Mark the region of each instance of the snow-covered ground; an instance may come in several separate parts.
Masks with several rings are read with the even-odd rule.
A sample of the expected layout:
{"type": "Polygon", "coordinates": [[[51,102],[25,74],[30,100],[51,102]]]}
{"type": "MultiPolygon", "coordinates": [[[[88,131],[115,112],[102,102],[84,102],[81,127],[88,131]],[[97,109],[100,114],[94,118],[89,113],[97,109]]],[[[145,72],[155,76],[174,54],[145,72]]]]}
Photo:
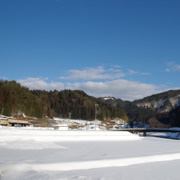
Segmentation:
{"type": "Polygon", "coordinates": [[[131,134],[127,132],[95,131],[62,131],[43,129],[9,128],[0,128],[0,172],[4,175],[0,177],[0,180],[8,180],[15,179],[19,180],[32,179],[46,179],[50,180],[57,179],[62,179],[66,180],[73,179],[104,180],[121,179],[126,180],[135,179],[139,180],[150,179],[148,180],[157,179],[175,179],[180,180],[180,173],[179,169],[180,165],[180,140],[174,140],[150,137],[141,138],[136,135],[131,134]]]}
{"type": "Polygon", "coordinates": [[[72,119],[68,119],[55,117],[54,116],[53,120],[61,122],[74,122],[86,124],[88,122],[90,122],[86,120],[72,119]]]}
{"type": "Polygon", "coordinates": [[[169,132],[150,132],[146,134],[148,135],[158,137],[170,138],[175,139],[180,139],[180,133],[179,132],[175,133],[169,132]]]}

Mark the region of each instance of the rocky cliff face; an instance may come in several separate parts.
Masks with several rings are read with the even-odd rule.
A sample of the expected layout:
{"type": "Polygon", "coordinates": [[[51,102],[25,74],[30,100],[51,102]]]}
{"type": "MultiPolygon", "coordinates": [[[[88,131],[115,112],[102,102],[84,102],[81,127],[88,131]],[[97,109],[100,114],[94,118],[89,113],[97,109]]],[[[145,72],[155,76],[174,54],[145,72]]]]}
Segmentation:
{"type": "Polygon", "coordinates": [[[148,97],[141,100],[134,101],[134,102],[138,107],[142,107],[149,108],[157,112],[163,113],[164,112],[168,112],[175,108],[176,107],[180,106],[180,90],[175,90],[177,91],[170,91],[155,95],[151,96],[148,97]]]}

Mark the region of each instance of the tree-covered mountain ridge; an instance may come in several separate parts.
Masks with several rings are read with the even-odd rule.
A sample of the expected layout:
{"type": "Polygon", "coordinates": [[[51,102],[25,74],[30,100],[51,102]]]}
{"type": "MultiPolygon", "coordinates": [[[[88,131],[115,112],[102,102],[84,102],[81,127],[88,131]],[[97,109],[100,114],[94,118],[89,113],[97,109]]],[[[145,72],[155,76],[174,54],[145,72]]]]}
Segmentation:
{"type": "Polygon", "coordinates": [[[133,102],[128,101],[124,101],[120,99],[117,99],[113,97],[109,97],[101,98],[102,101],[103,99],[107,103],[116,107],[118,107],[124,109],[129,119],[129,121],[134,122],[149,123],[150,120],[155,119],[158,124],[163,123],[166,127],[166,125],[171,126],[180,126],[180,90],[170,90],[165,92],[146,97],[142,99],[133,101],[133,102]]]}
{"type": "Polygon", "coordinates": [[[112,119],[117,118],[121,118],[125,120],[128,120],[126,113],[123,109],[116,107],[110,105],[104,102],[97,98],[88,95],[84,92],[79,90],[64,90],[60,91],[54,90],[55,91],[35,90],[30,90],[26,87],[21,86],[20,84],[15,81],[6,81],[0,80],[0,114],[9,115],[7,116],[13,115],[19,113],[23,113],[28,116],[42,118],[47,116],[52,118],[53,116],[65,118],[79,119],[94,120],[95,118],[95,104],[99,104],[96,107],[96,114],[97,119],[104,120],[108,118],[112,119]]]}
{"type": "Polygon", "coordinates": [[[153,110],[161,113],[165,112],[169,112],[173,109],[179,106],[180,106],[180,90],[169,90],[169,91],[161,93],[146,97],[140,100],[135,100],[134,102],[138,107],[142,107],[149,108],[153,110]]]}
{"type": "Polygon", "coordinates": [[[101,98],[101,99],[106,101],[107,103],[112,105],[116,107],[120,107],[124,109],[125,109],[130,105],[135,107],[136,106],[142,108],[147,108],[153,111],[161,113],[168,112],[177,107],[180,106],[180,90],[171,90],[160,93],[152,95],[144,98],[142,99],[136,100],[132,102],[128,101],[124,101],[120,99],[116,99],[115,97],[105,97],[101,98]]]}
{"type": "Polygon", "coordinates": [[[0,80],[0,114],[9,116],[20,113],[23,113],[27,116],[40,118],[47,117],[53,118],[54,117],[58,117],[75,119],[94,120],[95,118],[95,105],[98,104],[96,107],[97,119],[104,120],[109,119],[120,118],[126,120],[130,122],[140,122],[145,124],[149,123],[149,120],[153,118],[158,120],[161,123],[173,126],[180,126],[180,106],[179,100],[180,90],[173,90],[154,95],[132,102],[114,98],[110,97],[104,98],[96,98],[88,95],[84,92],[79,90],[48,91],[42,90],[30,90],[26,87],[21,86],[20,84],[15,81],[6,81],[0,80]],[[160,106],[161,102],[165,102],[165,101],[169,102],[160,106]],[[165,108],[170,107],[168,111],[163,110],[164,106],[165,108]],[[160,107],[160,109],[156,109],[156,107],[160,107]],[[157,106],[152,106],[154,104],[157,106]]]}

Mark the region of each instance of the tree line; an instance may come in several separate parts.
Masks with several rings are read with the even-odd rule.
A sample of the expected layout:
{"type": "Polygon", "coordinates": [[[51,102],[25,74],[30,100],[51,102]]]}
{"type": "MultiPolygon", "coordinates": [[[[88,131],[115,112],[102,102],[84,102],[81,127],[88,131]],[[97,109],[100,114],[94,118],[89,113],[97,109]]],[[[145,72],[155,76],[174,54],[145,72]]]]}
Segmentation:
{"type": "Polygon", "coordinates": [[[95,118],[95,104],[98,104],[97,109],[97,119],[101,120],[105,120],[107,118],[121,118],[127,120],[128,118],[125,111],[120,108],[112,106],[104,102],[97,98],[88,95],[84,92],[79,90],[73,90],[75,91],[69,90],[58,91],[56,90],[52,91],[38,90],[30,90],[26,87],[22,86],[15,81],[6,81],[0,80],[0,113],[9,116],[19,113],[24,113],[29,116],[40,118],[47,116],[53,118],[54,116],[58,117],[67,118],[77,119],[94,120],[95,118]]]}

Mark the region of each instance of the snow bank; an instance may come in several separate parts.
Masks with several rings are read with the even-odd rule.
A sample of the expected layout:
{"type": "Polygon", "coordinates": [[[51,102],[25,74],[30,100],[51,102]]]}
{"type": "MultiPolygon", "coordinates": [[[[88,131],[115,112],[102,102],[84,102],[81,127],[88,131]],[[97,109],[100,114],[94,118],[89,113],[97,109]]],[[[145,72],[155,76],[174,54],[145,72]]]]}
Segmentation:
{"type": "Polygon", "coordinates": [[[28,150],[49,149],[67,149],[63,146],[59,146],[58,142],[66,142],[91,141],[129,141],[140,140],[141,138],[128,132],[103,131],[61,131],[57,130],[41,129],[36,129],[16,128],[2,128],[0,131],[0,148],[11,149],[24,150],[28,150]]]}
{"type": "Polygon", "coordinates": [[[0,143],[5,142],[13,141],[14,142],[21,140],[21,141],[25,141],[29,140],[34,141],[49,142],[68,141],[120,141],[135,140],[139,140],[142,138],[137,135],[132,134],[128,132],[112,131],[76,131],[78,130],[72,131],[68,131],[48,130],[27,129],[23,128],[22,129],[18,128],[2,128],[0,132],[0,143]]]}
{"type": "Polygon", "coordinates": [[[147,137],[141,139],[141,138],[128,132],[98,131],[63,131],[43,129],[10,128],[9,128],[0,128],[0,171],[2,174],[1,180],[14,180],[45,179],[49,180],[54,179],[74,179],[99,180],[124,179],[129,180],[136,179],[140,180],[149,179],[168,179],[179,180],[180,174],[179,168],[180,164],[180,141],[167,139],[147,137]]]}
{"type": "Polygon", "coordinates": [[[176,139],[180,139],[180,133],[178,132],[174,133],[170,132],[150,132],[146,134],[157,137],[162,137],[176,139]]]}
{"type": "Polygon", "coordinates": [[[30,164],[20,164],[12,165],[11,168],[12,170],[17,171],[62,171],[66,171],[83,170],[100,168],[115,167],[120,167],[136,165],[148,163],[161,162],[167,161],[180,160],[180,153],[176,153],[172,154],[166,154],[158,155],[146,156],[129,158],[113,159],[102,160],[90,161],[86,161],[58,163],[30,164]]]}

